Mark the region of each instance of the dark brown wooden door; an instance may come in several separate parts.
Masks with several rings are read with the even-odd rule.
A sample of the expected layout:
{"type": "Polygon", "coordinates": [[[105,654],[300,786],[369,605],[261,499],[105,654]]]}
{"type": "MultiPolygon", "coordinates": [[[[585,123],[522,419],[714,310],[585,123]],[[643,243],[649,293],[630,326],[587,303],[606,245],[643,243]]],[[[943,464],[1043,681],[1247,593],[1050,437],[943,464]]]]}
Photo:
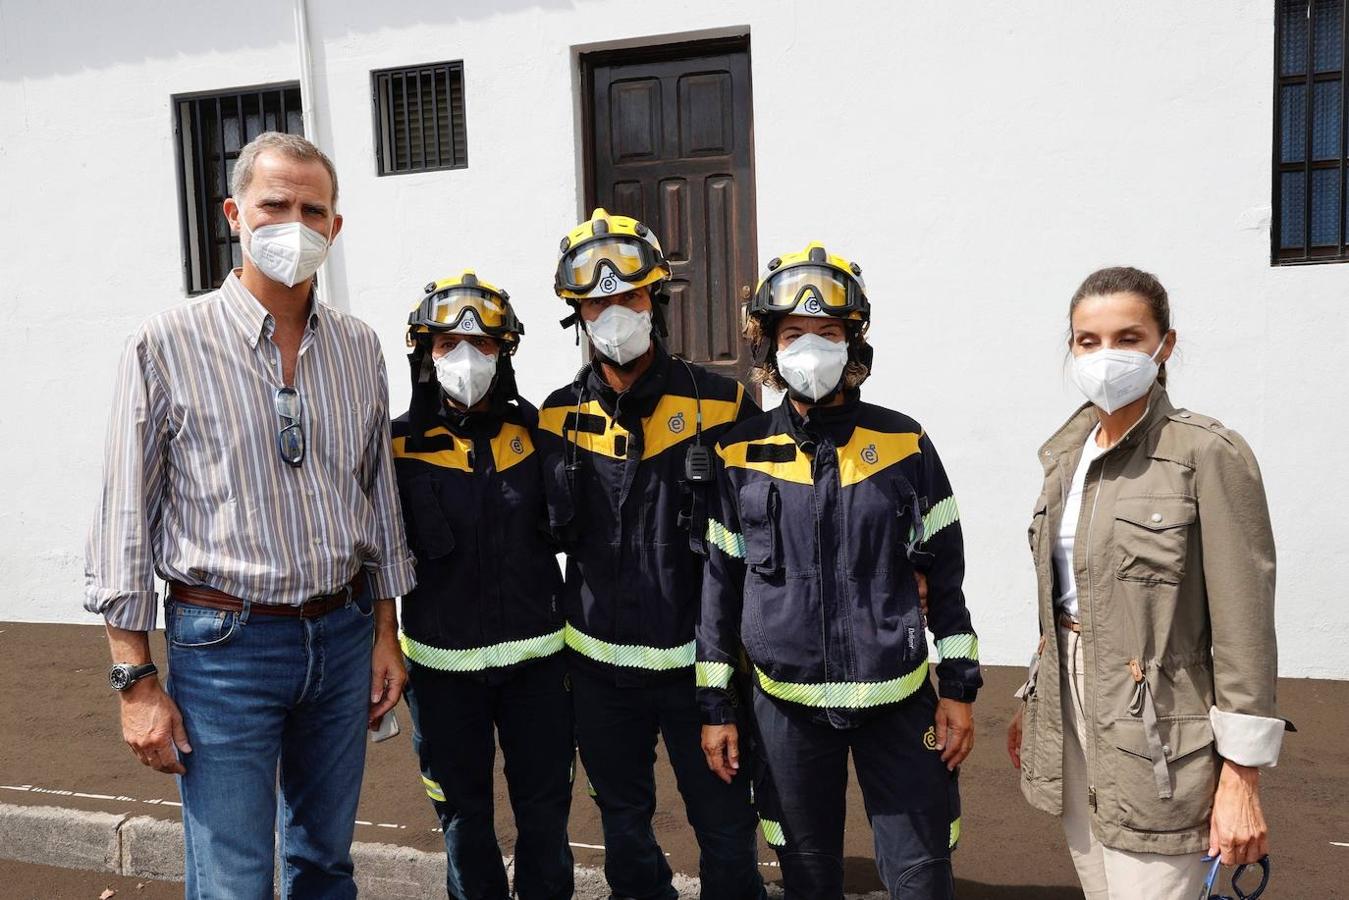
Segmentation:
{"type": "Polygon", "coordinates": [[[588,166],[586,192],[589,204],[638,218],[654,228],[671,263],[670,343],[672,351],[742,379],[750,361],[740,335],[740,309],[757,277],[752,112],[748,41],[741,40],[647,48],[584,56],[588,166]]]}

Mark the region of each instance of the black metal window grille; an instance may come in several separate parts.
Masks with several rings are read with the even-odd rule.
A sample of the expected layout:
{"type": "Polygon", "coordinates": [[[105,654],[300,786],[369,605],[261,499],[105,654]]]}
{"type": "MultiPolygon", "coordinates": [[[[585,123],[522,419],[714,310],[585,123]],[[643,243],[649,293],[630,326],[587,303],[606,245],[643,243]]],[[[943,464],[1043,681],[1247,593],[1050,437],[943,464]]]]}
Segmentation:
{"type": "Polygon", "coordinates": [[[1277,0],[1275,31],[1275,79],[1271,251],[1273,264],[1349,261],[1349,205],[1346,201],[1346,120],[1346,99],[1349,95],[1349,14],[1349,0],[1277,0]]]}
{"type": "Polygon", "coordinates": [[[444,62],[372,72],[375,144],[378,172],[382,175],[460,168],[467,167],[467,145],[462,62],[444,62]]]}
{"type": "Polygon", "coordinates": [[[229,183],[240,149],[265,130],[303,135],[300,87],[295,83],[206,95],[179,96],[174,99],[185,282],[189,295],[217,289],[231,269],[243,265],[238,235],[232,235],[220,204],[230,195],[229,183]]]}

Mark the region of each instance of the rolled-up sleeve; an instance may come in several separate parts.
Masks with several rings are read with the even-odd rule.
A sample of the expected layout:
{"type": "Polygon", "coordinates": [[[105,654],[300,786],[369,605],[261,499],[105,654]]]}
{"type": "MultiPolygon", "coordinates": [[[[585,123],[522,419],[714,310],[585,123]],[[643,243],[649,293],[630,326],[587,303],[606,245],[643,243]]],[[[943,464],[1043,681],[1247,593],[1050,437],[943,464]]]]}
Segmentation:
{"type": "Polygon", "coordinates": [[[157,597],[154,588],[156,538],[163,499],[165,463],[168,439],[168,398],[142,331],[127,342],[117,375],[107,431],[101,491],[98,507],[86,541],[85,609],[103,615],[109,625],[133,631],[148,631],[156,627],[157,597]]]}
{"type": "Polygon", "coordinates": [[[1256,459],[1247,444],[1235,433],[1222,428],[1198,464],[1196,474],[1205,581],[1212,632],[1215,704],[1210,713],[1218,754],[1245,767],[1276,765],[1285,727],[1276,710],[1277,655],[1274,610],[1275,582],[1275,548],[1264,489],[1256,459]]]}
{"type": "Polygon", "coordinates": [[[391,423],[388,413],[387,370],[381,352],[378,358],[378,382],[375,401],[376,409],[375,426],[366,453],[366,493],[375,515],[377,532],[376,543],[379,549],[378,560],[366,562],[366,571],[374,598],[384,599],[402,596],[415,586],[415,560],[408,547],[392,457],[391,438],[391,423]]]}

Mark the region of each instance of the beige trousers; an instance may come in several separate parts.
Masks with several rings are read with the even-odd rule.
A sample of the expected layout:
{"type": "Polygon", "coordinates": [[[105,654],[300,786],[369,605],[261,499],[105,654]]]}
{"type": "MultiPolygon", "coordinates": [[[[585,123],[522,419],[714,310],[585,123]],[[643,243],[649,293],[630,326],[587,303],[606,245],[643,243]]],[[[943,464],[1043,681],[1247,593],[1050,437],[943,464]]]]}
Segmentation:
{"type": "Polygon", "coordinates": [[[1063,824],[1072,859],[1087,900],[1197,900],[1202,889],[1206,873],[1199,854],[1176,856],[1151,853],[1138,853],[1105,847],[1091,832],[1088,799],[1089,783],[1083,746],[1086,742],[1086,721],[1082,705],[1084,690],[1084,662],[1080,635],[1060,626],[1061,689],[1064,725],[1063,794],[1063,824]]]}

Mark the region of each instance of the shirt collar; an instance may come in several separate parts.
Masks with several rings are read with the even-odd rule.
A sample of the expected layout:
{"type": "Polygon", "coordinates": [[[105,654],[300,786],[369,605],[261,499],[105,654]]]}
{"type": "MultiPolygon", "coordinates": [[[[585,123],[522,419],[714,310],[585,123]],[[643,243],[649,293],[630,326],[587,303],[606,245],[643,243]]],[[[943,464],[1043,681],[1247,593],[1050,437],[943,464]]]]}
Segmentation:
{"type": "MultiPolygon", "coordinates": [[[[251,347],[255,348],[264,335],[270,337],[275,327],[275,319],[239,279],[240,269],[235,269],[227,276],[220,289],[225,308],[251,347]]],[[[307,329],[316,331],[323,316],[323,306],[313,296],[311,290],[310,310],[307,329]]]]}

